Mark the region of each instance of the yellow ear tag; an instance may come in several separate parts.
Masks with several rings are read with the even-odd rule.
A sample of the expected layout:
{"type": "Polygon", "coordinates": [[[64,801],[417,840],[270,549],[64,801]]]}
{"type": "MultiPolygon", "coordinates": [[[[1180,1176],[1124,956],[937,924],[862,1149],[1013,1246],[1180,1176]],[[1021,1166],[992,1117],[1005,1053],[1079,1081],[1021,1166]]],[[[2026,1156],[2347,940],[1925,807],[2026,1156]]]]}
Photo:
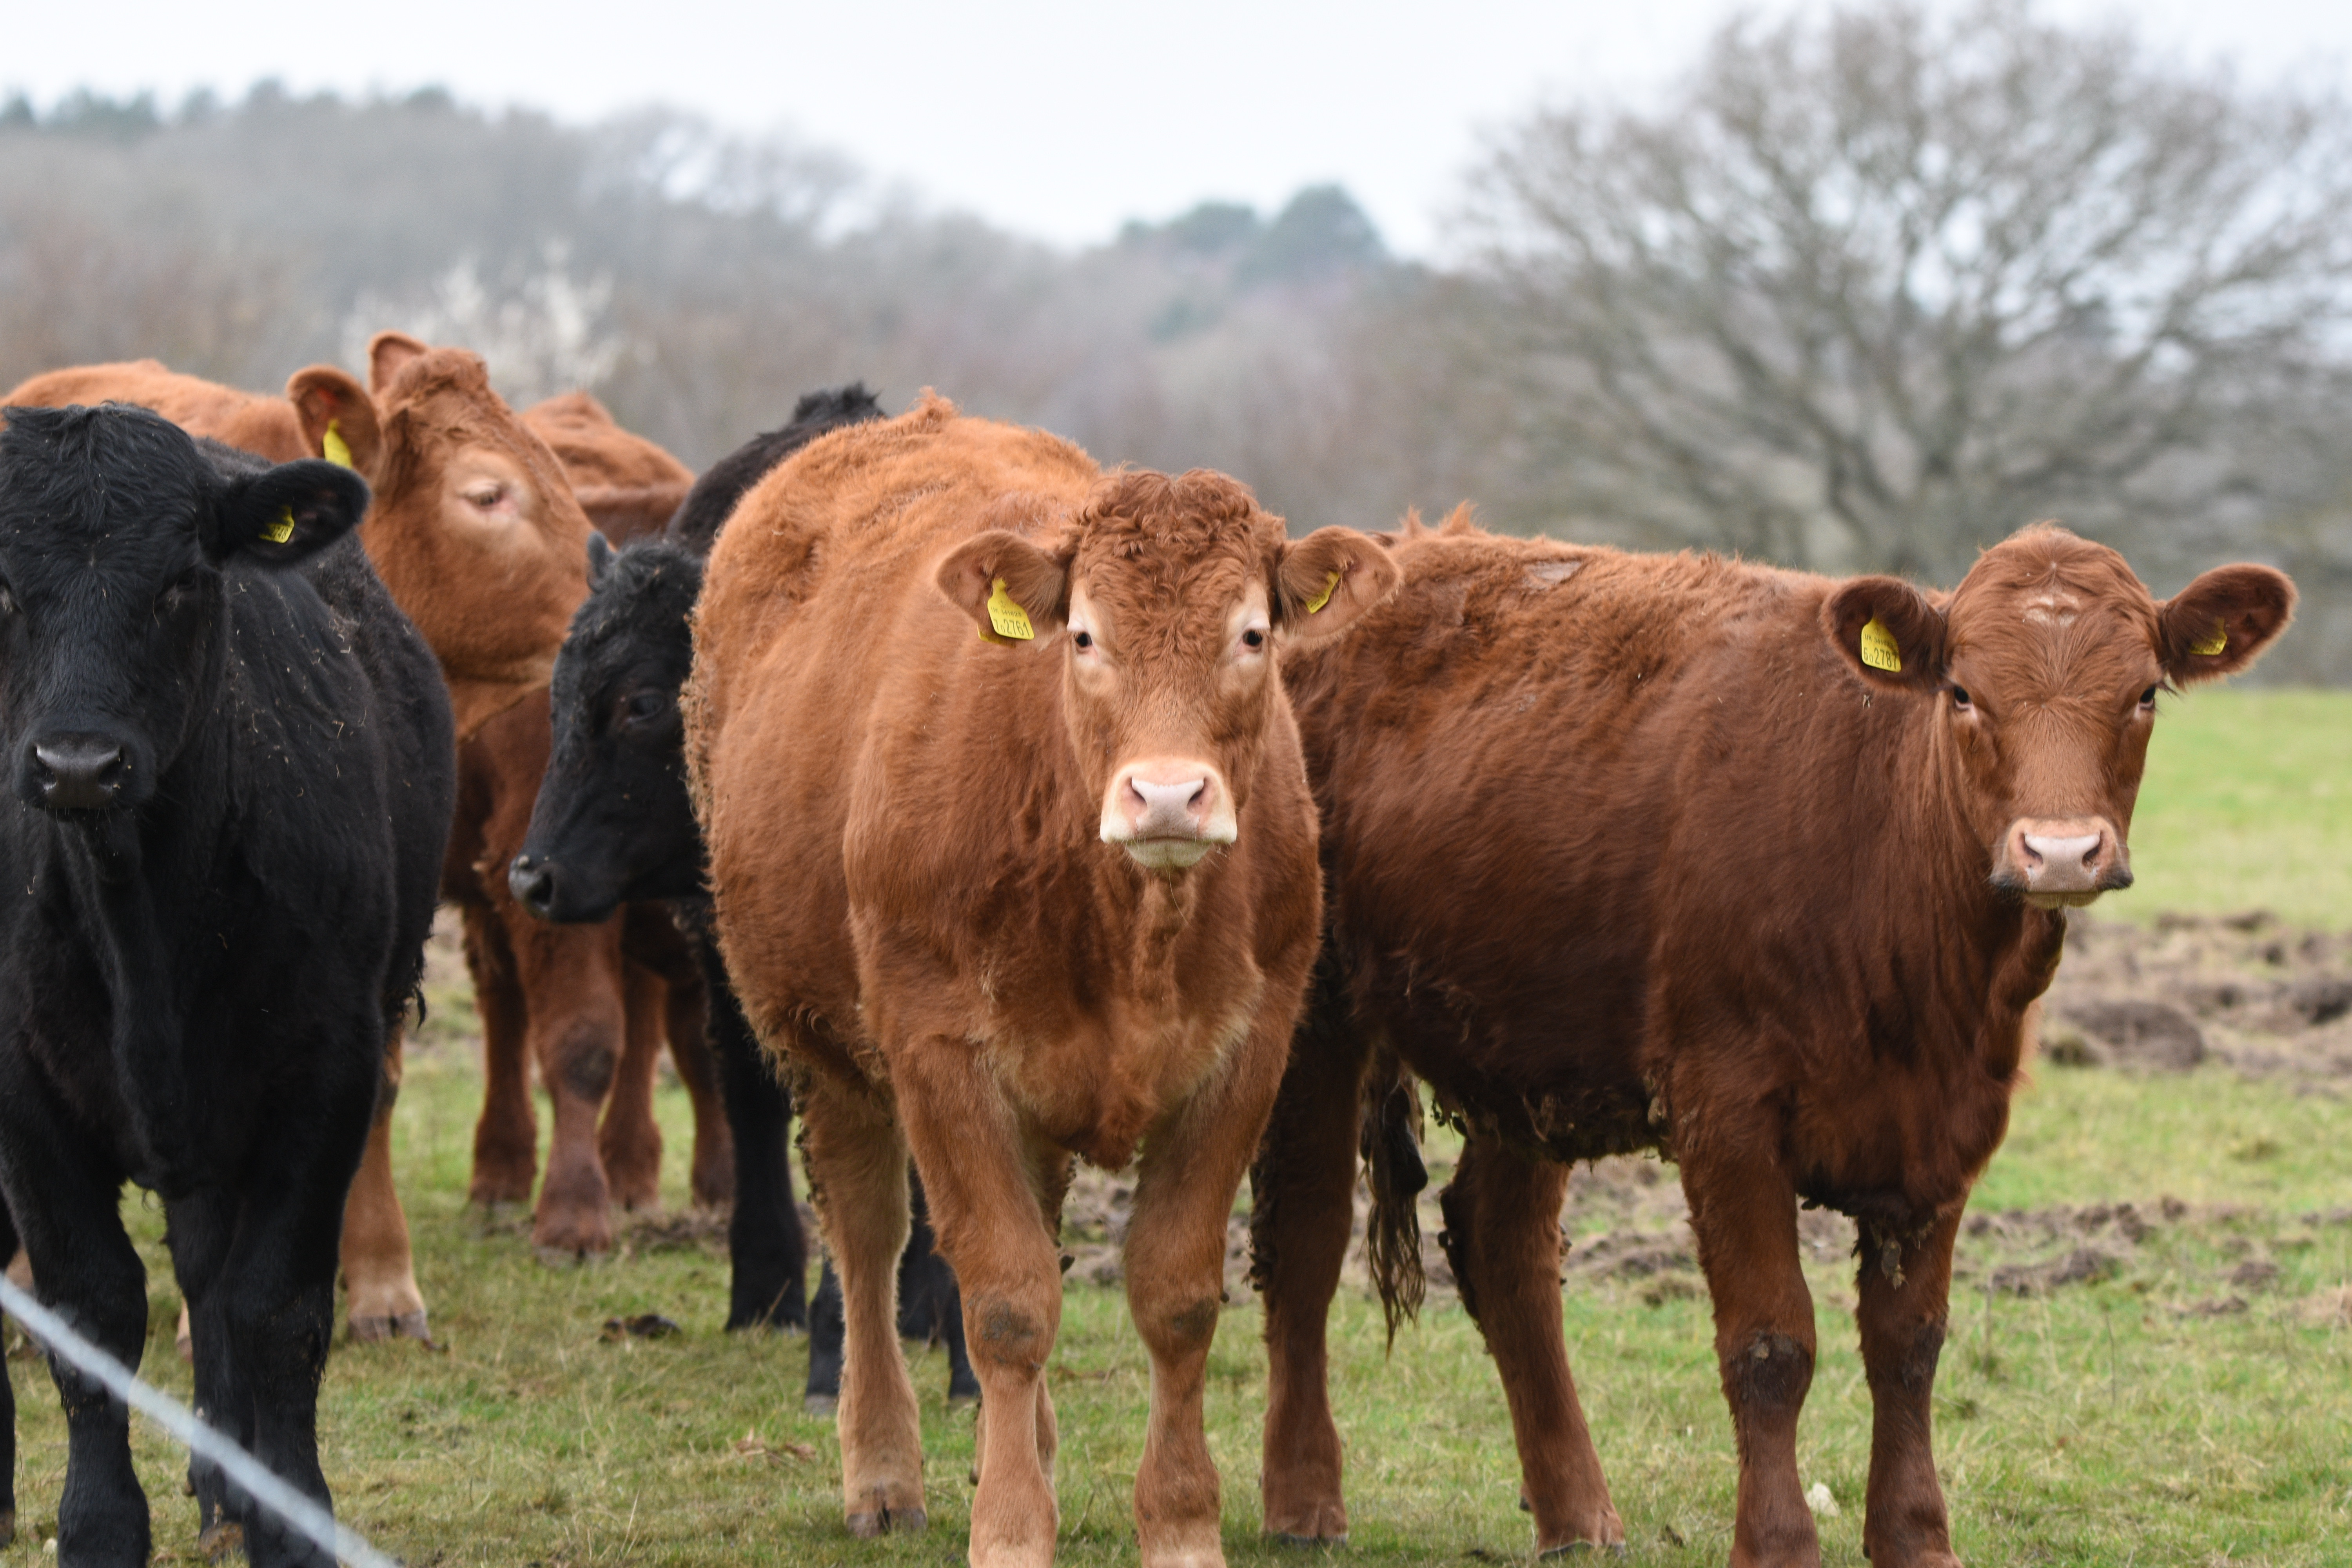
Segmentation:
{"type": "Polygon", "coordinates": [[[290,540],[296,530],[296,522],[289,505],[281,509],[281,515],[278,521],[265,527],[261,531],[260,537],[272,544],[282,544],[290,540]]]}
{"type": "Polygon", "coordinates": [[[322,450],[325,459],[348,468],[355,467],[349,446],[340,433],[339,421],[331,420],[322,437],[322,450]]]}
{"type": "Polygon", "coordinates": [[[1891,633],[1874,615],[1861,630],[1859,642],[1861,660],[1867,667],[1887,672],[1900,672],[1902,664],[1898,645],[1891,633]]]}
{"type": "Polygon", "coordinates": [[[1321,590],[1305,604],[1305,611],[1310,615],[1317,613],[1328,604],[1335,591],[1340,576],[1340,573],[1335,570],[1328,573],[1321,590]]]}
{"type": "Polygon", "coordinates": [[[2227,647],[2226,621],[2217,616],[2213,631],[2210,637],[2191,645],[2190,650],[2192,654],[2203,656],[2215,656],[2223,652],[2227,647]]]}
{"type": "Polygon", "coordinates": [[[991,625],[998,637],[1015,640],[1034,640],[1034,628],[1024,608],[1008,595],[1004,579],[1000,577],[993,580],[992,595],[985,603],[991,625]]]}

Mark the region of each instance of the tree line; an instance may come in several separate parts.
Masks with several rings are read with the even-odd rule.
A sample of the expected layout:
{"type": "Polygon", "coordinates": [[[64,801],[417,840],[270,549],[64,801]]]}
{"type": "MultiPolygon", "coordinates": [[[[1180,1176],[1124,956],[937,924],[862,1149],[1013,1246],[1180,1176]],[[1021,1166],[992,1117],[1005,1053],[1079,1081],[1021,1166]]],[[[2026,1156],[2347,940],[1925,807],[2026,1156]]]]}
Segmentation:
{"type": "Polygon", "coordinates": [[[258,86],[242,97],[0,102],[0,385],[53,365],[133,356],[260,389],[393,325],[481,348],[510,398],[587,384],[624,420],[698,466],[784,417],[800,392],[861,377],[896,405],[933,384],[974,412],[1055,428],[1110,461],[1228,468],[1297,524],[1375,526],[1472,498],[1489,525],[1654,547],[1698,544],[1820,570],[1895,570],[1951,583],[1983,543],[2050,514],[2124,549],[2160,594],[2225,554],[2275,561],[2305,588],[2305,622],[2267,668],[2273,678],[2352,681],[2352,116],[2336,96],[2247,84],[2153,55],[2123,26],[2063,28],[2014,0],[1951,13],[1894,2],[1724,26],[1685,76],[1651,101],[1545,105],[1493,137],[1454,198],[1439,263],[1396,258],[1342,189],[1307,188],[1274,214],[1213,202],[1071,253],[890,196],[837,154],[652,110],[587,126],[464,104],[437,90],[357,100],[258,86]]]}

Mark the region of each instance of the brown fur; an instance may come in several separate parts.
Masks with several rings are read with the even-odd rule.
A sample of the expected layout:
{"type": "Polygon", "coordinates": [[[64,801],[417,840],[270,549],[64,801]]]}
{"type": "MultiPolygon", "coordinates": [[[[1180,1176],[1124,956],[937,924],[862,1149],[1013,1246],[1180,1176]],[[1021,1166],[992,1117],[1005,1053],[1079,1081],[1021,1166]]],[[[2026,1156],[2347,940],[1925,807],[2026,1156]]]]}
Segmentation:
{"type": "Polygon", "coordinates": [[[2063,919],[1998,882],[2017,822],[2098,826],[2103,885],[2116,885],[2152,718],[2142,690],[2242,668],[2287,621],[2293,587],[2264,567],[2222,567],[2159,605],[2115,553],[2044,524],[1992,549],[1949,596],[1879,577],[1843,583],[1704,555],[1647,556],[1482,534],[1459,517],[1440,533],[1412,526],[1393,548],[1410,585],[1350,639],[1286,664],[1323,816],[1336,1015],[1304,1031],[1275,1124],[1324,1163],[1268,1147],[1261,1236],[1272,1380],[1264,1471],[1268,1530],[1317,1538],[1344,1533],[1336,1439],[1322,1384],[1322,1320],[1338,1272],[1328,1230],[1347,1210],[1296,1194],[1344,1187],[1355,1100],[1332,1089],[1393,1048],[1469,1134],[1443,1239],[1508,1394],[1539,1546],[1623,1541],[1562,1354],[1556,1220],[1567,1164],[1592,1156],[1654,1149],[1679,1162],[1708,1283],[1742,1468],[1734,1563],[1816,1563],[1819,1552],[1795,1471],[1794,1423],[1813,1364],[1813,1311],[1795,1252],[1799,1199],[1843,1210],[1863,1225],[1862,1337],[1879,1416],[1864,1538],[1875,1565],[1953,1563],[1927,1432],[1930,1343],[1942,1331],[1951,1240],[1969,1188],[2003,1136],[2030,1009],[2057,964],[2063,919]],[[1856,639],[1874,616],[1900,643],[1900,673],[1864,669],[1856,639]],[[2219,620],[2230,628],[2223,654],[2187,652],[2219,620]]]}
{"type": "Polygon", "coordinates": [[[694,480],[693,472],[661,447],[620,426],[599,401],[586,392],[573,391],[543,400],[522,412],[522,418],[554,453],[591,523],[616,547],[629,539],[658,533],[683,501],[694,480]]]}
{"type": "MultiPolygon", "coordinates": [[[[701,1026],[702,980],[663,910],[625,910],[596,926],[551,926],[532,917],[512,899],[507,868],[520,848],[551,745],[549,697],[543,687],[488,722],[459,748],[459,803],[444,870],[443,897],[457,905],[466,928],[466,952],[485,1027],[486,1095],[476,1134],[471,1200],[487,1205],[530,1200],[536,1168],[536,1125],[528,1066],[535,1061],[553,1108],[553,1131],[533,1218],[532,1243],[546,1258],[574,1258],[607,1251],[612,1243],[611,1205],[639,1210],[657,1202],[661,1138],[651,1113],[651,1088],[665,1035],[696,1111],[692,1191],[698,1203],[721,1206],[732,1198],[731,1142],[715,1093],[715,1068],[701,1026]]],[[[592,396],[575,392],[532,405],[522,417],[560,458],[567,481],[667,483],[691,472],[656,445],[621,428],[592,396]]],[[[677,501],[659,510],[620,508],[594,520],[614,543],[660,529],[677,501]]],[[[424,356],[410,355],[391,367],[395,376],[424,356]]]]}
{"type": "Polygon", "coordinates": [[[747,1011],[764,1041],[802,1063],[811,1183],[842,1278],[849,1334],[839,1415],[847,1518],[860,1533],[920,1521],[923,1506],[916,1414],[889,1315],[892,1270],[906,1233],[905,1152],[912,1145],[944,1252],[961,1282],[968,1339],[984,1394],[970,1553],[974,1563],[1045,1563],[1054,1546],[1053,1417],[1042,1376],[1059,1318],[1058,1213],[1072,1156],[1140,1168],[1127,1253],[1129,1306],[1154,1363],[1152,1405],[1134,1503],[1145,1563],[1218,1563],[1218,1484],[1202,1430],[1202,1376],[1221,1293],[1224,1218],[1272,1100],[1315,943],[1319,910],[1314,820],[1287,706],[1272,667],[1233,651],[1230,616],[1253,591],[1269,600],[1276,644],[1333,635],[1387,593],[1395,574],[1370,542],[1336,530],[1297,543],[1221,475],[1101,475],[1082,451],[1045,434],[965,419],[928,394],[906,416],[826,435],[774,471],[745,499],[714,552],[698,619],[688,756],[710,851],[719,933],[747,1011]],[[1148,871],[1097,832],[1107,788],[1122,759],[1156,746],[1213,760],[1239,805],[1238,839],[1185,870],[1148,871]],[[1035,640],[998,647],[974,635],[989,584],[1001,576],[1035,626],[1035,640]],[[1343,579],[1321,622],[1286,604],[1291,569],[1343,579]],[[1093,666],[1060,629],[1082,599],[1104,629],[1093,666]]]}
{"type": "Polygon", "coordinates": [[[513,900],[507,869],[522,841],[551,745],[549,697],[543,689],[492,720],[459,749],[457,808],[443,871],[442,898],[457,905],[464,924],[467,958],[484,1028],[485,1102],[477,1125],[470,1198],[484,1205],[530,1200],[536,1172],[536,1123],[530,1089],[530,1064],[535,1063],[554,1113],[548,1161],[533,1215],[532,1245],[550,1259],[601,1255],[613,1245],[611,1207],[637,1210],[656,1204],[662,1142],[651,1114],[650,1089],[665,1035],[694,1106],[693,1194],[698,1203],[719,1206],[732,1198],[732,1155],[700,1018],[701,983],[666,913],[632,906],[594,925],[555,925],[534,918],[513,900]]]}

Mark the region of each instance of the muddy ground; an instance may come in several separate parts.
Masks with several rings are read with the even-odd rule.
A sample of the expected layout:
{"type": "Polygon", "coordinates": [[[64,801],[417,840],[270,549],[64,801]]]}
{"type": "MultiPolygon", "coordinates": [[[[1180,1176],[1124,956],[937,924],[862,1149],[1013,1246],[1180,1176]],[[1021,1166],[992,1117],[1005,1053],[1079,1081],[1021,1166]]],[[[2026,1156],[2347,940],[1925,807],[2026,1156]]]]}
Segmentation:
{"type": "MultiPolygon", "coordinates": [[[[2045,1001],[2036,1071],[2177,1072],[2215,1062],[2245,1076],[2291,1080],[2298,1092],[2352,1097],[2352,934],[2293,930],[2263,913],[2221,918],[2164,917],[2152,926],[2076,917],[2058,979],[2045,1001]]],[[[2144,1257],[2180,1241],[2209,1260],[2191,1280],[2167,1268],[2165,1309],[2189,1317],[2247,1311],[2280,1276],[2274,1255],[2311,1246],[2352,1221],[2352,1207],[2279,1220],[2236,1208],[2162,1199],[2142,1209],[2129,1203],[1969,1215],[1955,1264],[1955,1288],[2025,1297],[2127,1275],[2144,1257]]],[[[1562,1228],[1576,1239],[1563,1266],[1567,1282],[1610,1280],[1650,1301],[1705,1294],[1675,1169],[1656,1160],[1627,1157],[1580,1167],[1572,1181],[1562,1228]]],[[[1129,1179],[1082,1169],[1065,1215],[1072,1277],[1110,1286],[1120,1279],[1118,1246],[1132,1193],[1129,1179]]],[[[1432,1184],[1421,1205],[1423,1263],[1433,1300],[1452,1297],[1453,1280],[1439,1246],[1435,1195],[1451,1172],[1437,1145],[1430,1146],[1432,1184]]],[[[1853,1255],[1853,1225],[1841,1215],[1815,1211],[1801,1215],[1801,1237],[1810,1260],[1830,1263],[1853,1255]]],[[[1247,1297],[1247,1223],[1238,1215],[1228,1227],[1227,1287],[1235,1300],[1247,1297]]],[[[2305,1318],[2352,1322],[2352,1298],[2340,1289],[2292,1305],[2305,1318]]],[[[1362,1248],[1366,1201],[1360,1188],[1357,1227],[1342,1287],[1370,1291],[1362,1248]]]]}

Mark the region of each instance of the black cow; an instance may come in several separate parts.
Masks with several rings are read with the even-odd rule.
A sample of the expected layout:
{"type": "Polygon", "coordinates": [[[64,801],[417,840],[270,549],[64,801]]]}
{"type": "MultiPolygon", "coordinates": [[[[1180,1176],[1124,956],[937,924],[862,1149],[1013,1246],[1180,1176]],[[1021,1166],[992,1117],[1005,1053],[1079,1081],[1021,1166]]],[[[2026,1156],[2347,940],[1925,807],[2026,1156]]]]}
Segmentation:
{"type": "MultiPolygon", "coordinates": [[[[150,412],[114,407],[5,411],[0,439],[0,743],[17,801],[0,820],[0,1181],[44,1299],[126,1364],[138,1365],[148,1328],[145,1274],[118,1214],[126,1180],[162,1195],[175,1275],[192,1310],[196,1404],[288,1482],[328,1506],[314,1431],[344,1201],[371,1126],[388,1042],[417,989],[455,789],[451,712],[437,665],[349,535],[367,507],[368,489],[351,470],[316,459],[278,466],[191,437],[150,412]]],[[[65,1363],[52,1363],[70,1432],[57,1538],[64,1563],[144,1563],[150,1552],[149,1510],[132,1469],[124,1408],[65,1363]]],[[[190,1468],[207,1547],[242,1534],[257,1565],[332,1561],[283,1531],[208,1464],[190,1468]]]]}
{"type": "MultiPolygon", "coordinates": [[[[706,472],[671,520],[665,541],[641,542],[616,555],[591,541],[591,591],[557,659],[552,696],[554,746],[523,850],[509,870],[514,895],[527,908],[552,921],[595,921],[626,900],[669,898],[694,941],[709,983],[712,1042],[719,1065],[738,1161],[737,1202],[730,1230],[733,1277],[729,1329],[799,1320],[806,1251],[791,1194],[786,1131],[792,1106],[742,1016],[709,933],[702,844],[687,790],[677,700],[692,662],[690,616],[701,586],[703,557],[735,503],[773,466],[825,431],[881,416],[880,407],[861,384],[803,397],[789,426],[756,437],[706,472]]],[[[949,1348],[951,1397],[976,1397],[952,1273],[936,1254],[919,1200],[901,1271],[901,1332],[949,1348]]],[[[821,1409],[838,1395],[842,1327],[837,1286],[828,1261],[809,1324],[813,1338],[807,1399],[821,1409]]]]}

